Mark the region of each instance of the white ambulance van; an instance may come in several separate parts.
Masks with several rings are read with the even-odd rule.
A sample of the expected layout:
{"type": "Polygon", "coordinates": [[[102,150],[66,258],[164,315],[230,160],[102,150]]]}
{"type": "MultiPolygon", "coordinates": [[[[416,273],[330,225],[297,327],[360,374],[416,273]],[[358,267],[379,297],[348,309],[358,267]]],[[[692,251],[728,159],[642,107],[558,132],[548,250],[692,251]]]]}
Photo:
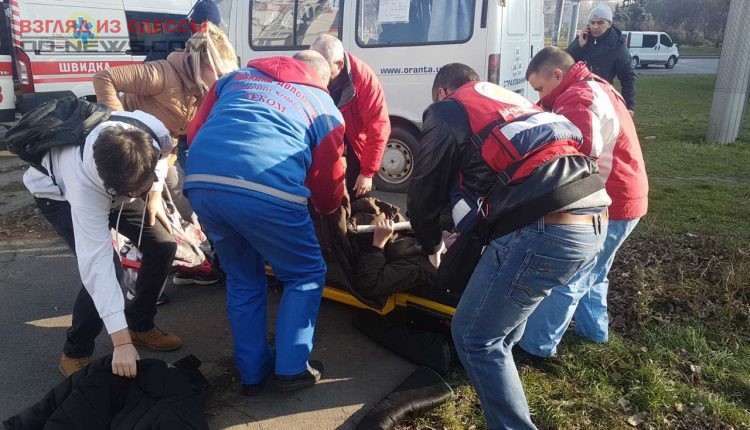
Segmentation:
{"type": "Polygon", "coordinates": [[[651,64],[664,65],[665,68],[671,69],[676,65],[679,60],[679,53],[676,45],[668,34],[663,32],[647,31],[623,31],[627,38],[627,45],[631,54],[632,61],[634,69],[640,67],[644,68],[651,64]]]}
{"type": "Polygon", "coordinates": [[[423,110],[431,103],[431,87],[435,75],[442,65],[454,62],[465,63],[479,72],[482,79],[494,82],[528,97],[537,97],[525,78],[525,70],[532,56],[544,47],[543,14],[543,0],[216,0],[243,66],[250,59],[274,55],[289,55],[306,48],[322,33],[330,33],[341,39],[346,49],[365,61],[378,76],[384,88],[392,123],[392,133],[385,152],[380,173],[376,179],[376,188],[387,191],[404,191],[412,172],[423,110]]]}
{"type": "MultiPolygon", "coordinates": [[[[196,0],[2,0],[8,11],[10,32],[16,77],[20,85],[20,96],[16,103],[17,111],[23,113],[48,100],[69,95],[94,99],[94,93],[91,81],[92,75],[97,71],[114,66],[141,62],[152,47],[164,47],[173,42],[178,32],[191,30],[185,18],[196,0]]],[[[2,54],[0,56],[0,77],[3,72],[2,54]]]]}

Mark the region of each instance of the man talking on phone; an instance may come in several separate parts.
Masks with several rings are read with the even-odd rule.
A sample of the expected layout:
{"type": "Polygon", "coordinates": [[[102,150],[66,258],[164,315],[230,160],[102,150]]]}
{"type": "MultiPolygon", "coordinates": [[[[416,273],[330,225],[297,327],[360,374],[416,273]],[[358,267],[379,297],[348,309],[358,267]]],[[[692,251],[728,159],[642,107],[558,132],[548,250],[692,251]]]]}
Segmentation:
{"type": "Polygon", "coordinates": [[[566,50],[577,61],[584,61],[591,71],[613,85],[615,76],[621,82],[621,92],[628,110],[632,117],[635,107],[635,72],[626,42],[626,36],[612,24],[613,16],[611,9],[605,4],[599,4],[590,11],[587,26],[580,30],[579,34],[566,50]]]}

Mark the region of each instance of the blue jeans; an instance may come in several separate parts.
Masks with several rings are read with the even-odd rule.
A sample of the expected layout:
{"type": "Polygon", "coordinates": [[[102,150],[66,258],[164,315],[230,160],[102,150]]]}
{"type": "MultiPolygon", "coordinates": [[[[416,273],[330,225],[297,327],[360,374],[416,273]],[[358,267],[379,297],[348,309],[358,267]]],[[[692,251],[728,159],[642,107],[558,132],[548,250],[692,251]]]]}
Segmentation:
{"type": "Polygon", "coordinates": [[[552,289],[565,284],[578,270],[587,270],[601,247],[606,230],[606,222],[602,223],[601,231],[592,225],[547,225],[540,219],[537,224],[528,226],[492,241],[483,254],[461,298],[452,322],[452,333],[459,357],[481,401],[488,429],[534,429],[519,376],[510,350],[522,335],[527,318],[538,304],[552,289]]]}
{"type": "Polygon", "coordinates": [[[313,336],[325,280],[326,268],[307,207],[263,195],[255,197],[246,194],[206,189],[191,189],[188,197],[209,238],[213,241],[222,266],[227,276],[227,308],[232,330],[237,367],[244,384],[258,384],[274,367],[277,375],[296,375],[306,370],[313,343],[313,336]],[[265,261],[269,262],[277,279],[283,282],[284,290],[278,311],[275,334],[276,355],[275,360],[266,336],[268,289],[264,266],[265,261]]]}
{"type": "Polygon", "coordinates": [[[567,284],[553,290],[550,296],[543,300],[529,318],[519,346],[529,353],[544,357],[552,357],[556,352],[556,348],[560,341],[572,318],[576,319],[575,333],[591,341],[602,343],[607,342],[609,321],[607,311],[608,274],[617,251],[639,222],[639,218],[634,220],[610,220],[607,235],[602,250],[597,256],[590,270],[582,270],[575,274],[567,284]]]}

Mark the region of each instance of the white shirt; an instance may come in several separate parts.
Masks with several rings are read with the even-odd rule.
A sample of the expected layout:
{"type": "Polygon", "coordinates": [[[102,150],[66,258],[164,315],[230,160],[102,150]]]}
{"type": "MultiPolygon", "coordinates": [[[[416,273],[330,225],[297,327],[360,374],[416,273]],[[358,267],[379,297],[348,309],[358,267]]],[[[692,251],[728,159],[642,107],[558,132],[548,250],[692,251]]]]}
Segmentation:
{"type": "MultiPolygon", "coordinates": [[[[70,203],[77,259],[81,279],[109,333],[127,328],[124,311],[124,298],[118,282],[112,256],[112,238],[109,225],[109,216],[111,209],[130,199],[126,197],[114,197],[106,191],[102,180],[99,176],[93,156],[93,146],[101,131],[106,127],[119,126],[127,129],[134,128],[129,124],[116,121],[105,121],[97,126],[87,137],[84,147],[77,146],[53,147],[42,160],[42,166],[52,173],[55,179],[34,168],[29,168],[25,173],[23,179],[26,186],[35,197],[66,201],[70,203]]],[[[136,118],[148,126],[158,138],[152,144],[162,154],[155,170],[158,181],[154,183],[153,192],[162,190],[168,166],[166,156],[172,148],[173,142],[168,130],[158,119],[142,111],[129,112],[112,112],[114,114],[136,118]]]]}

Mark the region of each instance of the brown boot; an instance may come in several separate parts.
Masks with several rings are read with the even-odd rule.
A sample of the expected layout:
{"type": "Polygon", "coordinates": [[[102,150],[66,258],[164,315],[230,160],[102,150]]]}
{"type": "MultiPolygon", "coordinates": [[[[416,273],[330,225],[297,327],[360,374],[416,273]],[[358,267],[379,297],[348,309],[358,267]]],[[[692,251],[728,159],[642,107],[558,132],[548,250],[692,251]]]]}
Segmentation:
{"type": "Polygon", "coordinates": [[[69,357],[63,353],[59,363],[58,369],[62,375],[66,378],[89,365],[92,360],[90,356],[77,358],[69,357]]]}
{"type": "Polygon", "coordinates": [[[152,327],[149,331],[137,332],[129,329],[129,331],[132,341],[135,346],[143,346],[156,351],[172,351],[182,347],[182,342],[181,338],[173,334],[165,332],[156,326],[152,327]]]}

